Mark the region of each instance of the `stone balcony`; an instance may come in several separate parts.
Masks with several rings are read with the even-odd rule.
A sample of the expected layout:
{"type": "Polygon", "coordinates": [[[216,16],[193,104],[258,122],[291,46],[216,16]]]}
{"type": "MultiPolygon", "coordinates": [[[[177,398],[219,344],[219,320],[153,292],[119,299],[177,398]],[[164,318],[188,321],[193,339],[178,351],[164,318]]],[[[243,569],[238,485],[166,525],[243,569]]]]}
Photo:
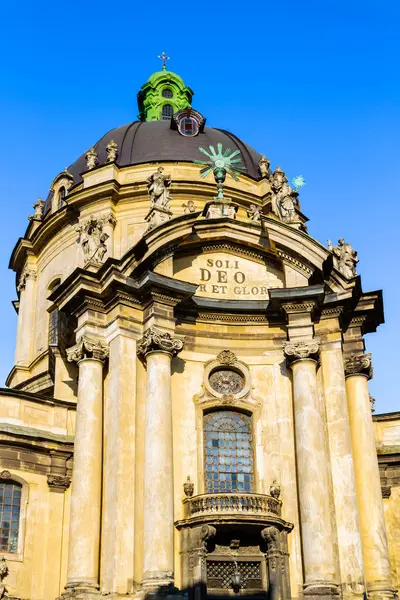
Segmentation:
{"type": "Polygon", "coordinates": [[[282,502],[278,499],[268,495],[252,493],[215,493],[213,494],[204,494],[190,497],[183,499],[184,520],[193,523],[211,523],[216,521],[223,522],[252,522],[256,524],[260,524],[278,520],[281,521],[281,516],[282,502]]]}

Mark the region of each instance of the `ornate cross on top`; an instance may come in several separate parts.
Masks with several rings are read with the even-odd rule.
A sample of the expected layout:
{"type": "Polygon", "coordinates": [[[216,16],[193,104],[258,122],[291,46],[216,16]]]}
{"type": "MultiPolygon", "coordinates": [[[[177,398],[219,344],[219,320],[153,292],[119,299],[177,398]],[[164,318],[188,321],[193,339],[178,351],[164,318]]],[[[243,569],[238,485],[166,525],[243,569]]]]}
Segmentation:
{"type": "Polygon", "coordinates": [[[161,61],[162,59],[162,70],[166,70],[167,61],[171,58],[163,51],[158,57],[161,61]]]}

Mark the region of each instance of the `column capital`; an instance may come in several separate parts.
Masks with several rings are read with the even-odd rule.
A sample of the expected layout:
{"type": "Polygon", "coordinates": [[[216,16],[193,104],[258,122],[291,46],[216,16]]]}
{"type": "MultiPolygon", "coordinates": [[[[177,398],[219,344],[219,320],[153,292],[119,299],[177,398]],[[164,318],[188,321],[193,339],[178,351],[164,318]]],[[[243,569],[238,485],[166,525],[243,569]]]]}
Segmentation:
{"type": "Polygon", "coordinates": [[[373,369],[371,359],[371,354],[369,353],[367,354],[356,355],[352,354],[344,357],[344,362],[345,376],[349,377],[357,375],[361,375],[365,376],[370,380],[373,376],[373,369]]]}
{"type": "Polygon", "coordinates": [[[184,340],[175,337],[169,333],[159,330],[154,327],[151,327],[146,330],[142,338],[138,343],[137,348],[138,357],[146,357],[151,352],[162,352],[170,354],[172,357],[178,354],[182,349],[184,344],[184,340]]]}
{"type": "Polygon", "coordinates": [[[63,476],[55,474],[47,474],[47,481],[50,491],[60,492],[64,492],[70,487],[71,479],[67,476],[63,476]]]}
{"type": "Polygon", "coordinates": [[[291,365],[295,362],[303,360],[312,360],[317,361],[320,349],[320,344],[319,340],[313,339],[308,340],[295,340],[286,342],[284,348],[284,353],[288,361],[289,365],[291,365]]]}
{"type": "Polygon", "coordinates": [[[104,362],[108,356],[109,352],[108,346],[101,340],[84,335],[80,338],[79,342],[67,350],[67,358],[69,362],[78,362],[85,358],[91,358],[99,361],[104,362]]]}
{"type": "Polygon", "coordinates": [[[27,279],[31,279],[36,280],[37,274],[36,268],[31,267],[30,268],[26,267],[25,266],[21,274],[17,288],[18,292],[22,291],[25,288],[27,279]]]}

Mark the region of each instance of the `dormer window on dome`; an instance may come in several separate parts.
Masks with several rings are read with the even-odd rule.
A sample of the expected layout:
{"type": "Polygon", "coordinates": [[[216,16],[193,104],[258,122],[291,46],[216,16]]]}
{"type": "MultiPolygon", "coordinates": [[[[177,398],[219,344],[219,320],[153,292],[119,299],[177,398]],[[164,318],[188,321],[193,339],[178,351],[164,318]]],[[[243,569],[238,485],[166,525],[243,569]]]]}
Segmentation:
{"type": "Polygon", "coordinates": [[[171,129],[177,130],[181,135],[186,136],[192,137],[203,131],[205,123],[205,119],[199,112],[189,108],[188,109],[184,109],[174,114],[171,123],[171,129]]]}

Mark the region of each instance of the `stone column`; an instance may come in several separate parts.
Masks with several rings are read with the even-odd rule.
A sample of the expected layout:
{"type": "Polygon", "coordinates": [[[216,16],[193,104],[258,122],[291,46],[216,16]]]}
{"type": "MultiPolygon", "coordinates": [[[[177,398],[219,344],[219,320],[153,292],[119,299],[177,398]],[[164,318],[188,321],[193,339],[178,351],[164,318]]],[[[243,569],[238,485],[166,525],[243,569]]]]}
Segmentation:
{"type": "Polygon", "coordinates": [[[171,376],[171,360],[183,347],[183,341],[174,337],[151,326],[138,344],[138,355],[146,360],[147,368],[144,474],[144,528],[143,541],[144,545],[143,566],[143,587],[155,589],[163,588],[173,585],[174,579],[174,524],[173,501],[173,452],[172,429],[171,376]]]}
{"type": "Polygon", "coordinates": [[[356,488],[358,502],[364,569],[368,595],[373,598],[386,599],[391,599],[394,595],[391,583],[391,575],[380,480],[368,385],[368,380],[372,377],[371,354],[351,354],[345,357],[346,388],[352,441],[356,488]]]}
{"type": "Polygon", "coordinates": [[[129,592],[129,582],[132,578],[134,554],[135,476],[136,429],[135,425],[136,411],[137,360],[136,355],[136,340],[119,331],[109,344],[108,374],[105,383],[104,411],[103,484],[101,558],[101,586],[103,592],[116,592],[123,595],[129,592]]]}
{"type": "Polygon", "coordinates": [[[284,350],[293,372],[293,384],[296,450],[301,531],[304,572],[304,596],[322,600],[336,595],[340,592],[335,582],[336,574],[334,555],[334,543],[331,517],[332,503],[329,497],[329,482],[328,478],[329,460],[326,440],[324,439],[326,428],[324,416],[324,409],[318,396],[316,372],[319,344],[316,340],[295,340],[286,343],[284,350]]]}
{"type": "Polygon", "coordinates": [[[66,589],[89,593],[99,591],[99,566],[102,468],[103,386],[103,364],[108,354],[108,349],[101,341],[84,336],[75,346],[67,350],[68,361],[78,361],[79,375],[72,484],[68,569],[66,589]]]}
{"type": "Polygon", "coordinates": [[[29,366],[32,359],[32,344],[34,332],[35,301],[36,299],[36,269],[29,267],[25,267],[22,272],[19,282],[18,289],[20,296],[18,317],[17,336],[15,356],[15,366],[29,366]]]}
{"type": "Polygon", "coordinates": [[[321,349],[321,364],[327,417],[330,459],[332,474],[334,499],[336,518],[340,567],[340,580],[343,592],[347,595],[361,595],[363,588],[363,567],[360,532],[351,437],[344,372],[341,334],[338,330],[336,340],[323,343],[321,349]]]}

